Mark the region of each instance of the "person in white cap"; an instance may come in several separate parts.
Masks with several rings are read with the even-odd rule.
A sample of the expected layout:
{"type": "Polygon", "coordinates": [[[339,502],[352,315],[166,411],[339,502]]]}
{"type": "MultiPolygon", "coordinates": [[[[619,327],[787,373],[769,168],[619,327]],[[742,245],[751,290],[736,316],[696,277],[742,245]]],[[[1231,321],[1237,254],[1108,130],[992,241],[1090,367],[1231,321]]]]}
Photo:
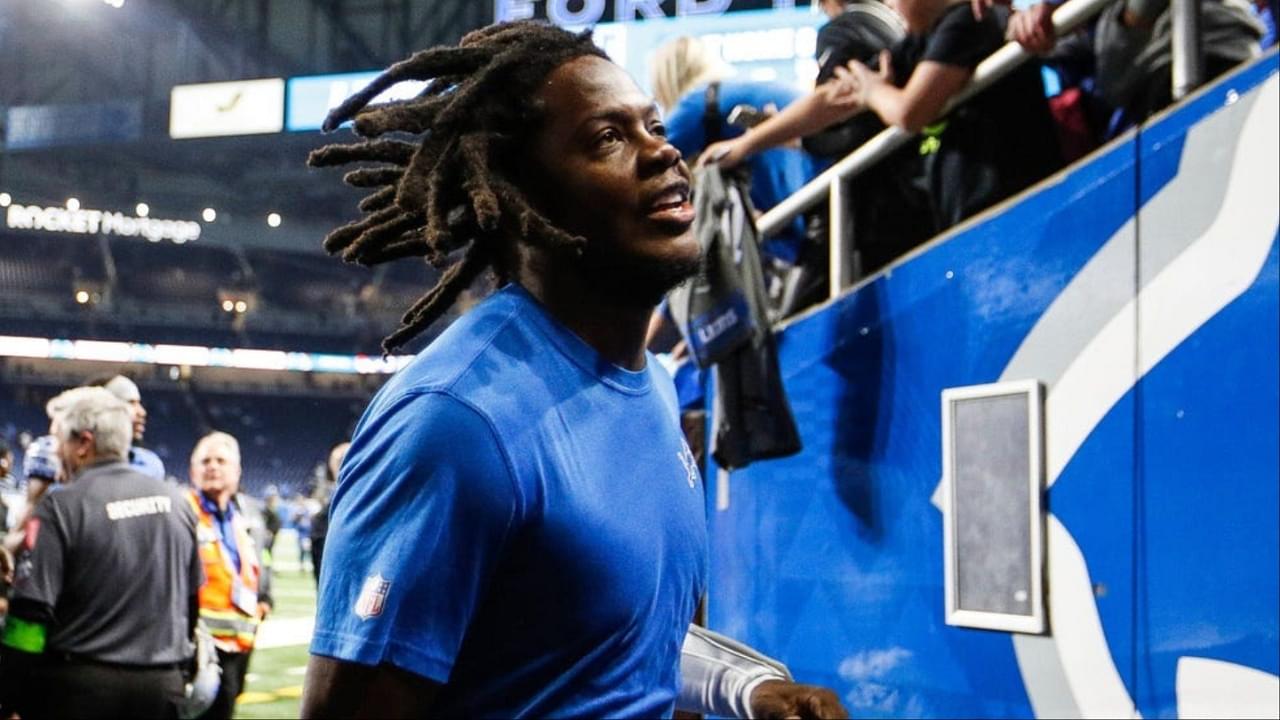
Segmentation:
{"type": "Polygon", "coordinates": [[[129,406],[132,426],[132,445],[128,454],[128,460],[130,465],[149,476],[164,480],[166,476],[163,461],[153,451],[141,446],[146,427],[147,412],[141,401],[140,392],[136,384],[129,378],[123,375],[115,374],[92,379],[85,385],[103,387],[129,406]]]}

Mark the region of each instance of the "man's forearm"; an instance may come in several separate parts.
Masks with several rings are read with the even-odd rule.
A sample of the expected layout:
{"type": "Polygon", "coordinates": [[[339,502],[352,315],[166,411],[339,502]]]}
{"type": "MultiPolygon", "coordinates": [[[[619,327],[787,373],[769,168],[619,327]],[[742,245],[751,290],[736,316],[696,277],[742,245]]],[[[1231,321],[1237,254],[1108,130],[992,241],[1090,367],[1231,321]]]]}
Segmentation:
{"type": "Polygon", "coordinates": [[[753,690],[764,681],[773,679],[790,680],[790,673],[784,665],[737,642],[700,627],[691,625],[682,647],[680,671],[681,675],[680,693],[677,699],[677,709],[729,717],[747,718],[752,716],[750,700],[753,690]]]}
{"type": "Polygon", "coordinates": [[[903,90],[887,83],[880,83],[869,88],[866,98],[868,108],[877,114],[887,126],[896,127],[913,134],[919,131],[930,119],[917,112],[910,105],[903,90]]]}
{"type": "Polygon", "coordinates": [[[787,106],[778,113],[752,128],[742,136],[746,156],[794,141],[825,129],[831,125],[852,116],[857,111],[830,101],[826,94],[819,90],[806,95],[787,106]]]}
{"type": "Polygon", "coordinates": [[[308,664],[300,712],[302,718],[400,718],[431,717],[440,684],[388,664],[368,666],[312,654],[308,664]]]}

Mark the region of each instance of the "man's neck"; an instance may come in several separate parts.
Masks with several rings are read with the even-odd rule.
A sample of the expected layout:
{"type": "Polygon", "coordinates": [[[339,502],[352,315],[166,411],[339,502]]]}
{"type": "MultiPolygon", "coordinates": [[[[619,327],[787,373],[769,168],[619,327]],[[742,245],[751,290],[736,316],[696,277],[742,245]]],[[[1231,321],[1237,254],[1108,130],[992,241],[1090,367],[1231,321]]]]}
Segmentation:
{"type": "Polygon", "coordinates": [[[86,458],[80,462],[71,474],[72,479],[77,478],[85,472],[97,467],[107,464],[124,462],[123,458],[93,455],[86,458]]]}
{"type": "Polygon", "coordinates": [[[225,513],[230,506],[230,496],[227,494],[220,494],[216,495],[200,490],[201,495],[218,508],[219,513],[225,513]]]}
{"type": "Polygon", "coordinates": [[[526,273],[518,281],[557,320],[599,353],[607,361],[629,370],[642,370],[645,366],[645,343],[647,327],[653,308],[643,303],[627,303],[598,292],[593,292],[581,282],[564,281],[549,274],[526,273]]]}

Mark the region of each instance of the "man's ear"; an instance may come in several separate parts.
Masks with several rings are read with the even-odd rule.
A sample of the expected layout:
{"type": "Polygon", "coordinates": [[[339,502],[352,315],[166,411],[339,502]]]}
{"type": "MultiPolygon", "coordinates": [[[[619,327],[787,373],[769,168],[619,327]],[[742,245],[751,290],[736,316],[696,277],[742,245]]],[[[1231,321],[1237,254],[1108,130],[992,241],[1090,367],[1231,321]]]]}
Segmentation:
{"type": "Polygon", "coordinates": [[[82,430],[75,433],[73,437],[73,452],[77,458],[83,458],[90,453],[95,441],[93,432],[88,430],[82,430]]]}

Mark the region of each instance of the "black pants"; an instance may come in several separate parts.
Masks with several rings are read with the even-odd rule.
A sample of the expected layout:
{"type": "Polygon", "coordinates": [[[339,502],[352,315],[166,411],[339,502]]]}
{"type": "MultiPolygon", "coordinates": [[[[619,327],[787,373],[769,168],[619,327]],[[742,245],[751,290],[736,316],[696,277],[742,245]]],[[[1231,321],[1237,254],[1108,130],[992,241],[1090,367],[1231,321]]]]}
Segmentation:
{"type": "Polygon", "coordinates": [[[48,663],[37,670],[32,678],[38,690],[32,704],[22,711],[22,718],[177,718],[177,705],[184,695],[184,681],[180,670],[175,667],[156,669],[132,668],[78,661],[48,663]]]}
{"type": "Polygon", "coordinates": [[[217,653],[221,669],[221,682],[217,696],[211,707],[201,716],[199,720],[230,720],[235,710],[235,700],[242,693],[251,653],[230,653],[218,649],[217,653]]]}
{"type": "Polygon", "coordinates": [[[317,588],[319,580],[325,540],[325,535],[311,537],[311,548],[313,571],[313,575],[317,588]]]}

